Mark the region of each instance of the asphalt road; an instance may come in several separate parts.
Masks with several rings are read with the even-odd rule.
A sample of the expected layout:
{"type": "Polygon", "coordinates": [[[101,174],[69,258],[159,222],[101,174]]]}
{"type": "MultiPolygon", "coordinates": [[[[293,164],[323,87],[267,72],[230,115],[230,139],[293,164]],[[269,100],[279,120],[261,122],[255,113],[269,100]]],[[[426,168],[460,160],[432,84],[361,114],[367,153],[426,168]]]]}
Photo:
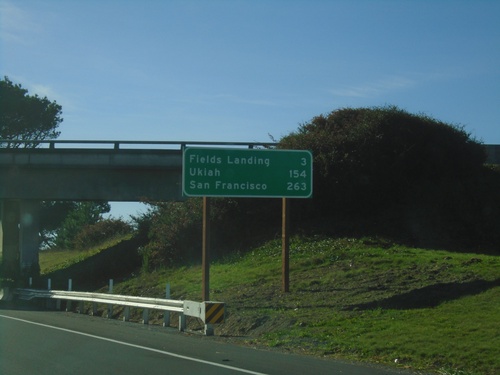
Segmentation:
{"type": "Polygon", "coordinates": [[[201,374],[205,375],[218,374],[287,374],[338,374],[361,375],[406,374],[410,373],[379,367],[374,367],[255,349],[243,346],[229,344],[218,338],[182,333],[170,328],[144,325],[63,312],[49,311],[17,310],[0,305],[0,375],[35,374],[41,375],[76,374],[149,374],[201,374]]]}

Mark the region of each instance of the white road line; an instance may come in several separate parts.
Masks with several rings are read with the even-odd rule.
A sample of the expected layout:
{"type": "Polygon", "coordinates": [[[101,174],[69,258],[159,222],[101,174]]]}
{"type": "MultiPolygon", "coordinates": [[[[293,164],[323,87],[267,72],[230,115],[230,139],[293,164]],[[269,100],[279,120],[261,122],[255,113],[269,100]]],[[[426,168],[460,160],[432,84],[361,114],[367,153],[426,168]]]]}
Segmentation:
{"type": "Polygon", "coordinates": [[[157,353],[194,362],[200,363],[208,365],[227,369],[243,373],[255,375],[266,375],[266,374],[248,370],[226,365],[216,363],[182,355],[143,346],[107,338],[85,333],[63,328],[30,321],[0,314],[0,317],[13,320],[48,328],[75,334],[92,338],[117,344],[135,348],[157,353]]]}

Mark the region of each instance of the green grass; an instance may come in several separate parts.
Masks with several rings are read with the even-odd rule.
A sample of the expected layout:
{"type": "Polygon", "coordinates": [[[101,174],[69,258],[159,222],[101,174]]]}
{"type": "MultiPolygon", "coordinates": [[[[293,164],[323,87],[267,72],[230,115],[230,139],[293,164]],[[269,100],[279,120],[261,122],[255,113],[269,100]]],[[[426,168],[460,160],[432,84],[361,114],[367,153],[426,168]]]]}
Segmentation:
{"type": "MultiPolygon", "coordinates": [[[[216,327],[216,334],[223,336],[228,340],[251,345],[260,345],[314,355],[384,364],[402,368],[411,368],[446,375],[491,375],[500,373],[500,257],[410,248],[379,239],[294,238],[291,242],[290,293],[281,293],[281,241],[273,241],[246,254],[239,254],[211,263],[210,296],[212,300],[225,302],[227,311],[226,322],[216,327]]],[[[115,285],[115,293],[162,297],[167,282],[171,284],[172,298],[181,299],[201,300],[201,266],[194,265],[159,270],[138,275],[115,285]]]]}
{"type": "Polygon", "coordinates": [[[83,250],[44,250],[39,252],[39,256],[40,272],[42,276],[58,270],[63,269],[79,262],[80,262],[113,246],[124,240],[130,239],[133,234],[126,234],[128,235],[118,236],[108,240],[97,246],[83,250]]]}

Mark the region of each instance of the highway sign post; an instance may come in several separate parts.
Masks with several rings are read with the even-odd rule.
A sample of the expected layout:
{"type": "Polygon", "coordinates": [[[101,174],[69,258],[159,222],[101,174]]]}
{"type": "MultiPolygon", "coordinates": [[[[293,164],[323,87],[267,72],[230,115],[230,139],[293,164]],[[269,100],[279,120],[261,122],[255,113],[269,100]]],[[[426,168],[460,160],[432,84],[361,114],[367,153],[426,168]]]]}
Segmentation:
{"type": "Polygon", "coordinates": [[[209,197],[225,197],[282,198],[282,292],[289,292],[289,252],[288,215],[287,202],[288,198],[308,198],[312,197],[313,181],[313,159],[310,151],[300,150],[285,150],[218,148],[188,147],[183,151],[182,194],[191,197],[203,197],[203,232],[202,259],[203,279],[202,284],[203,300],[209,300],[209,239],[210,235],[209,224],[209,197]]]}

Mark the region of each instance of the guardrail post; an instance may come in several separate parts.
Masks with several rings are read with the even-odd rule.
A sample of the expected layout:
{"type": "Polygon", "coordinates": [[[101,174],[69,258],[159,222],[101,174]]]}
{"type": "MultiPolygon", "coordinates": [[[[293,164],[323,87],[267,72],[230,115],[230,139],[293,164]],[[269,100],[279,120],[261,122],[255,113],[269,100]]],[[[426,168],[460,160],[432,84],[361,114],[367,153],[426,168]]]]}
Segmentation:
{"type": "MultiPolygon", "coordinates": [[[[71,304],[72,306],[71,300],[68,300],[66,303],[66,310],[67,312],[71,310],[71,304]]],[[[72,279],[68,279],[68,291],[72,291],[72,279]]]]}
{"type": "MultiPolygon", "coordinates": [[[[164,319],[163,326],[165,327],[169,327],[170,325],[170,312],[166,310],[164,312],[164,319]]],[[[170,299],[170,285],[168,282],[166,285],[166,299],[170,299]]]]}
{"type": "Polygon", "coordinates": [[[143,324],[149,324],[149,310],[148,308],[144,308],[143,311],[143,324]]]}
{"type": "Polygon", "coordinates": [[[128,322],[130,318],[130,306],[125,306],[124,311],[123,320],[124,322],[128,322]]]}
{"type": "MultiPolygon", "coordinates": [[[[46,303],[46,307],[49,309],[53,308],[54,305],[53,302],[50,301],[50,299],[47,299],[46,303]]],[[[51,280],[52,279],[48,278],[47,283],[47,290],[51,291],[51,280]]],[[[60,302],[58,299],[56,302],[56,309],[59,309],[60,307],[60,302]]]]}
{"type": "Polygon", "coordinates": [[[185,331],[186,327],[186,318],[184,314],[182,313],[180,313],[179,318],[179,331],[185,331]]]}
{"type": "Polygon", "coordinates": [[[213,324],[205,324],[205,335],[208,336],[213,336],[214,334],[214,328],[213,324]]]}
{"type": "MultiPolygon", "coordinates": [[[[112,304],[108,304],[107,314],[107,318],[112,318],[113,312],[113,306],[112,304]]],[[[113,292],[113,279],[110,279],[109,282],[109,294],[112,294],[113,292]]]]}

